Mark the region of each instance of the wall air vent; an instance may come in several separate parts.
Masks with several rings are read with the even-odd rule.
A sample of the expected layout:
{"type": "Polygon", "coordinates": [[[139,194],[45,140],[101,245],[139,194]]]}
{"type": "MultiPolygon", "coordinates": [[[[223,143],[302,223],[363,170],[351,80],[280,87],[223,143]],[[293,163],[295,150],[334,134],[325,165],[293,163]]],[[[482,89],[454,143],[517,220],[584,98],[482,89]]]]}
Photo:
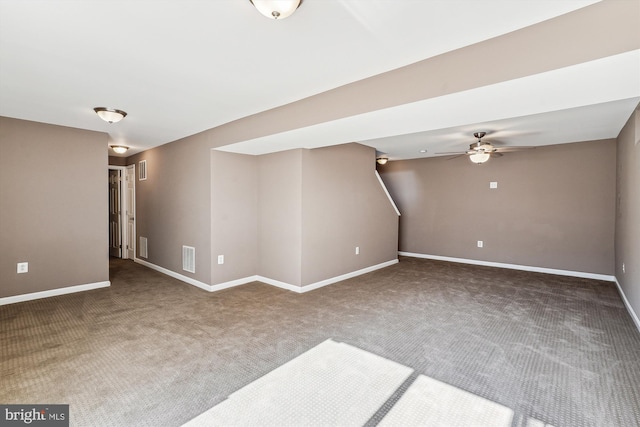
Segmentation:
{"type": "Polygon", "coordinates": [[[182,248],[183,270],[188,272],[195,273],[195,247],[183,246],[182,248]]]}
{"type": "Polygon", "coordinates": [[[148,179],[147,178],[147,167],[146,160],[143,160],[139,162],[139,179],[140,181],[148,179]]]}
{"type": "Polygon", "coordinates": [[[139,249],[139,256],[143,258],[148,258],[147,238],[145,237],[140,237],[139,240],[140,240],[139,249]]]}

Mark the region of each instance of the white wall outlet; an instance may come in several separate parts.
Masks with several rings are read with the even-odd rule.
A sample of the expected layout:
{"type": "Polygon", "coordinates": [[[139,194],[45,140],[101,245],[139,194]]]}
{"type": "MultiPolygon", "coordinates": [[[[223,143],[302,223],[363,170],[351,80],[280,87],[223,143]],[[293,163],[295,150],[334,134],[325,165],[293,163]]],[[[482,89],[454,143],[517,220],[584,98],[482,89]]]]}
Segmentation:
{"type": "Polygon", "coordinates": [[[490,182],[490,187],[488,188],[493,189],[497,189],[498,185],[498,183],[494,181],[495,182],[490,182]]]}
{"type": "Polygon", "coordinates": [[[360,249],[358,245],[356,248],[355,246],[355,254],[358,255],[360,254],[360,249]]]}
{"type": "Polygon", "coordinates": [[[482,240],[478,240],[477,243],[477,247],[479,248],[483,248],[483,242],[482,240]]]}
{"type": "Polygon", "coordinates": [[[626,264],[622,263],[622,272],[625,273],[625,265],[626,264]]]}
{"type": "Polygon", "coordinates": [[[224,255],[218,255],[217,260],[218,265],[220,265],[224,264],[224,255]]]}
{"type": "Polygon", "coordinates": [[[28,272],[28,262],[19,262],[21,263],[17,263],[17,273],[19,274],[28,272]]]}

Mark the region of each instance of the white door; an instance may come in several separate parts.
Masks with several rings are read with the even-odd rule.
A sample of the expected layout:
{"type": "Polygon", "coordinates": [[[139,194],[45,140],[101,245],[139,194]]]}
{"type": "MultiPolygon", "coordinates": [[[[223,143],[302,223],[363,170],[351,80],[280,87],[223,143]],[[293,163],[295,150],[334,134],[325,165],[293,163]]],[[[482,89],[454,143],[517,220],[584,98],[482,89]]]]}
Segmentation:
{"type": "Polygon", "coordinates": [[[126,209],[126,237],[127,247],[125,253],[125,257],[131,259],[135,259],[135,244],[136,240],[135,225],[135,165],[131,165],[126,167],[125,177],[126,209]]]}
{"type": "Polygon", "coordinates": [[[121,225],[120,216],[121,218],[120,203],[120,170],[109,170],[109,256],[121,258],[121,225]]]}

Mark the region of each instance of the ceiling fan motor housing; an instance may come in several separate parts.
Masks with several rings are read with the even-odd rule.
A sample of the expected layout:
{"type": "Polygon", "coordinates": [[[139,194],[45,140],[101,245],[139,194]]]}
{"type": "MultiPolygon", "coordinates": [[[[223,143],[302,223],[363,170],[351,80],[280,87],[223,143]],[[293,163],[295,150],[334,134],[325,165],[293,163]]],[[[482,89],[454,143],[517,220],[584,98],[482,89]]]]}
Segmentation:
{"type": "Polygon", "coordinates": [[[496,148],[489,143],[485,143],[481,141],[479,141],[474,143],[470,144],[470,149],[466,152],[469,154],[479,153],[482,152],[491,153],[496,151],[496,148]]]}

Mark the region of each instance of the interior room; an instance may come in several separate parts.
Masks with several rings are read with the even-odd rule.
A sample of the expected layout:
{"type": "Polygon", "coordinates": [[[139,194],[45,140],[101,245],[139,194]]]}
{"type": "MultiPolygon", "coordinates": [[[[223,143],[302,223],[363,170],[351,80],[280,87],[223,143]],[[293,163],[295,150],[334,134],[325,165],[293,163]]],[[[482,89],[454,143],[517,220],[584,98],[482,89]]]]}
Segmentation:
{"type": "Polygon", "coordinates": [[[319,0],[39,1],[2,0],[0,8],[0,403],[8,416],[66,404],[69,425],[353,425],[640,426],[640,7],[638,0],[508,1],[319,0]]]}

